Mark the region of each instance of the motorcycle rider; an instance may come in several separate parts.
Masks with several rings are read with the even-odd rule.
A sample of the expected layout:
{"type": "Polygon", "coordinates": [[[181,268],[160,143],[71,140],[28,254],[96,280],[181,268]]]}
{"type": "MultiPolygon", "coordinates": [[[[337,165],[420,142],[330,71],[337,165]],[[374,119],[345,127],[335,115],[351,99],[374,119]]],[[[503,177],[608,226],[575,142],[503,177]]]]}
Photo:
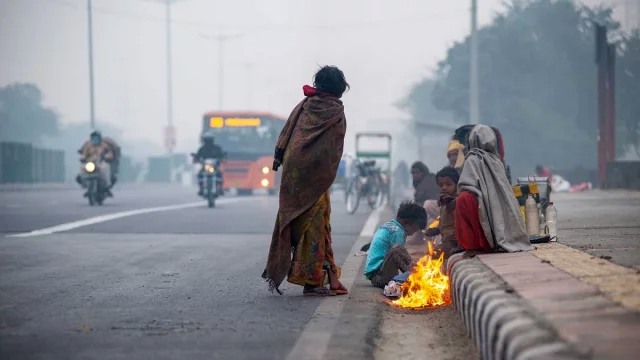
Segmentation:
{"type": "MultiPolygon", "coordinates": [[[[109,146],[111,151],[113,155],[113,158],[110,163],[111,179],[111,188],[115,185],[117,181],[117,176],[119,173],[119,167],[121,155],[121,150],[120,146],[116,143],[114,139],[104,136],[106,137],[102,137],[102,141],[108,146],[109,146]]],[[[91,144],[91,140],[87,140],[82,146],[81,151],[84,151],[85,147],[89,146],[91,144]]]]}
{"type": "MultiPolygon", "coordinates": [[[[101,175],[102,175],[106,193],[109,197],[113,196],[110,190],[112,186],[111,168],[110,163],[114,158],[113,152],[110,146],[104,141],[100,132],[98,131],[93,131],[90,135],[90,139],[88,143],[85,144],[81,150],[81,161],[89,161],[91,160],[96,161],[96,165],[101,175]]],[[[80,173],[75,180],[81,185],[82,184],[80,173]]]]}
{"type": "MultiPolygon", "coordinates": [[[[224,158],[225,154],[222,149],[219,145],[215,144],[215,139],[212,133],[208,132],[202,136],[202,144],[193,158],[193,163],[200,162],[205,159],[216,159],[220,160],[224,158]]],[[[203,197],[204,193],[204,169],[202,166],[197,175],[198,179],[199,189],[198,195],[203,197]]],[[[215,173],[222,184],[222,180],[223,182],[222,174],[219,170],[215,173]]]]}

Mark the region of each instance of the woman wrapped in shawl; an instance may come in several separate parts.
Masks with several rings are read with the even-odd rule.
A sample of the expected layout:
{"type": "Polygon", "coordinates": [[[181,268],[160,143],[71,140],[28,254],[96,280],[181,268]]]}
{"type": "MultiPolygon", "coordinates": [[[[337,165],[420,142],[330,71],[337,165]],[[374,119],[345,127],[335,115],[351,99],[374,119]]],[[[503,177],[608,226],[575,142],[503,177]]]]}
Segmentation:
{"type": "Polygon", "coordinates": [[[532,246],[526,233],[524,224],[518,203],[507,178],[505,167],[498,154],[498,145],[495,133],[490,127],[483,125],[476,125],[469,135],[469,151],[466,157],[458,185],[459,194],[456,202],[455,221],[455,233],[459,245],[466,250],[476,250],[493,252],[498,251],[514,252],[531,250],[532,246]]]}
{"type": "Polygon", "coordinates": [[[335,179],[342,154],[346,127],[344,108],[340,98],[349,86],[342,71],[336,67],[325,66],[314,75],[314,87],[303,86],[305,98],[293,110],[278,139],[274,159],[274,170],[283,167],[278,210],[266,267],[262,276],[269,284],[269,289],[282,294],[279,287],[285,278],[291,283],[304,286],[303,295],[314,296],[326,296],[349,293],[339,281],[341,269],[335,264],[331,243],[330,213],[331,209],[329,188],[335,179]]]}

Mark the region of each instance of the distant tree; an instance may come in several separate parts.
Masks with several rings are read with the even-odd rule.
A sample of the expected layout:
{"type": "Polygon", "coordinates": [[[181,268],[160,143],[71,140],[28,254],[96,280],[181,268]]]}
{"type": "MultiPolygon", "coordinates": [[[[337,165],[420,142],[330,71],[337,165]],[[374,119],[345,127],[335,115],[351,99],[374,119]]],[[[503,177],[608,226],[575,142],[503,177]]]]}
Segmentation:
{"type": "Polygon", "coordinates": [[[617,142],[619,150],[626,150],[625,148],[634,148],[638,156],[640,156],[640,60],[640,30],[635,30],[630,35],[625,37],[621,42],[619,53],[621,56],[617,59],[616,68],[616,113],[618,127],[617,142]]]}
{"type": "MultiPolygon", "coordinates": [[[[618,63],[618,124],[637,131],[640,106],[638,91],[640,43],[637,36],[625,37],[611,15],[611,9],[578,7],[571,0],[511,0],[503,13],[497,15],[491,24],[479,30],[480,122],[498,127],[504,136],[508,159],[520,173],[532,167],[531,161],[542,162],[556,168],[568,168],[576,166],[595,167],[597,136],[597,109],[596,74],[593,22],[597,21],[610,29],[610,38],[621,42],[618,63]]],[[[439,63],[433,78],[425,79],[421,84],[433,84],[432,102],[439,110],[451,113],[455,122],[468,122],[469,109],[469,61],[470,43],[467,37],[463,42],[456,43],[448,51],[445,59],[439,63]]],[[[415,117],[422,117],[422,111],[431,105],[424,105],[411,110],[415,117]]],[[[421,89],[420,83],[409,96],[415,96],[415,90],[421,89]]]]}
{"type": "Polygon", "coordinates": [[[446,123],[452,121],[452,116],[450,112],[440,110],[434,105],[434,101],[432,99],[434,87],[436,86],[436,81],[429,77],[413,85],[405,99],[397,104],[399,108],[407,111],[412,114],[414,121],[418,124],[429,122],[432,123],[446,123]]]}
{"type": "Polygon", "coordinates": [[[0,88],[0,140],[33,143],[40,141],[44,135],[57,135],[59,128],[59,117],[54,110],[42,106],[43,95],[39,88],[34,84],[24,83],[16,83],[0,88]]]}

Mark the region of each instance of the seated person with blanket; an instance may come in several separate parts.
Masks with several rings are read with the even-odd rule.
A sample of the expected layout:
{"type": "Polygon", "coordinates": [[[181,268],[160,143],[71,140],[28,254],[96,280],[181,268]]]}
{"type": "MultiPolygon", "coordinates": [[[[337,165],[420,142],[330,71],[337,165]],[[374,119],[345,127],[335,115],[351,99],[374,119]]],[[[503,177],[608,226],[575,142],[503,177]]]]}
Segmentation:
{"type": "Polygon", "coordinates": [[[399,207],[396,218],[379,227],[374,236],[369,249],[364,273],[365,277],[371,281],[372,285],[383,289],[399,272],[405,272],[409,270],[412,264],[410,255],[405,247],[406,238],[426,227],[427,215],[423,205],[412,202],[403,202],[399,207]]]}
{"type": "Polygon", "coordinates": [[[456,201],[455,222],[455,234],[459,245],[467,251],[502,252],[510,252],[527,251],[533,249],[526,232],[524,222],[519,206],[507,177],[504,165],[498,153],[498,142],[495,132],[489,127],[485,125],[476,125],[469,135],[469,149],[458,184],[459,195],[456,201]]]}

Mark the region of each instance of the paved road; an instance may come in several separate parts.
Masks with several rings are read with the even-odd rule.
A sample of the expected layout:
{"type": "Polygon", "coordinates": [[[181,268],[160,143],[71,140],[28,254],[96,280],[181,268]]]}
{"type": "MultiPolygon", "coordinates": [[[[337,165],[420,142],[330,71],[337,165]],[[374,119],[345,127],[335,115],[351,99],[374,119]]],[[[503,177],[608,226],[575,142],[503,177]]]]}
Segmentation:
{"type": "MultiPolygon", "coordinates": [[[[131,216],[49,235],[22,238],[0,237],[0,359],[63,359],[166,358],[283,359],[290,351],[305,325],[311,318],[320,300],[301,297],[300,287],[284,286],[286,297],[271,295],[259,276],[263,269],[278,201],[273,197],[229,198],[216,209],[207,209],[205,205],[179,210],[131,216]]],[[[193,189],[151,187],[122,189],[103,207],[90,208],[78,192],[0,192],[0,233],[14,234],[125,210],[196,201],[193,189]]],[[[344,214],[340,201],[333,202],[333,240],[337,261],[343,263],[370,213],[363,211],[351,216],[344,214]]]]}
{"type": "Polygon", "coordinates": [[[595,191],[584,193],[555,194],[551,196],[558,210],[558,236],[560,242],[599,257],[607,259],[624,266],[633,267],[640,270],[640,208],[640,192],[626,191],[595,191]]]}
{"type": "Polygon", "coordinates": [[[0,191],[0,233],[24,232],[111,213],[148,207],[154,207],[198,201],[194,189],[168,185],[151,185],[147,186],[135,185],[126,185],[116,189],[114,199],[107,199],[102,207],[89,207],[81,189],[54,191],[0,191]]]}

